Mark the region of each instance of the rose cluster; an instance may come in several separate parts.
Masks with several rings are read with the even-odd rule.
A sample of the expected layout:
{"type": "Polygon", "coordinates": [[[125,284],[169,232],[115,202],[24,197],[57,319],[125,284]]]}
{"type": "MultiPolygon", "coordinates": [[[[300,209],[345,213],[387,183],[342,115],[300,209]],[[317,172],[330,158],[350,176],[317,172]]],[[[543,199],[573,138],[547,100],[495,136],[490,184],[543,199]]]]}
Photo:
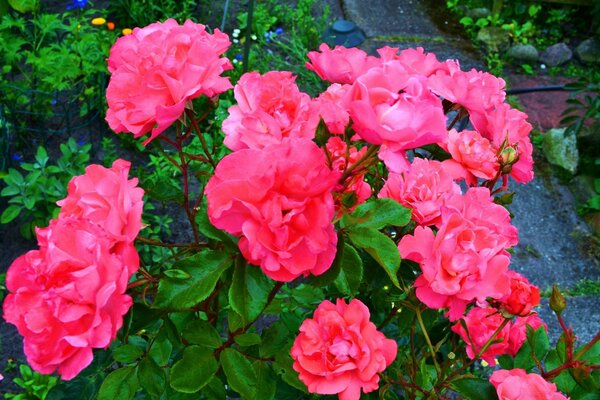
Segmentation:
{"type": "Polygon", "coordinates": [[[141,227],[142,199],[144,192],[137,185],[137,179],[127,180],[131,163],[118,159],[110,169],[95,164],[87,167],[84,175],[73,178],[68,187],[68,196],[57,203],[62,207],[58,218],[51,221],[48,227],[35,230],[39,249],[30,251],[16,259],[9,268],[6,279],[8,294],[3,304],[4,320],[15,325],[24,339],[24,351],[31,366],[40,373],[53,373],[56,369],[63,379],[70,380],[92,362],[94,348],[107,348],[123,324],[123,316],[132,305],[132,298],[125,293],[129,279],[139,269],[139,258],[133,242],[141,227]]]}

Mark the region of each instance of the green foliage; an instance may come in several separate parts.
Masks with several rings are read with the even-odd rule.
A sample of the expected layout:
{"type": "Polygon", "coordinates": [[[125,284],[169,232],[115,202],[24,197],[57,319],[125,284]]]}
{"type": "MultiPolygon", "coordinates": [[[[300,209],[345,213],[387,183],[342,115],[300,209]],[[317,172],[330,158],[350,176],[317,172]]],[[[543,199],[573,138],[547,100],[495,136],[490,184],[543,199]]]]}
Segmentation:
{"type": "Polygon", "coordinates": [[[0,223],[7,224],[20,217],[22,235],[26,238],[32,238],[35,226],[46,226],[49,220],[57,214],[58,210],[56,202],[66,196],[67,183],[74,176],[82,174],[85,166],[89,162],[91,145],[87,144],[80,146],[72,138],[60,145],[61,155],[54,165],[50,163],[50,158],[45,148],[41,146],[37,149],[34,163],[22,163],[20,168],[25,174],[16,169],[10,168],[7,174],[1,178],[6,186],[0,191],[0,196],[8,197],[8,206],[2,213],[0,217],[0,223]]]}
{"type": "Polygon", "coordinates": [[[122,26],[131,28],[138,27],[143,27],[158,21],[163,21],[169,18],[176,19],[179,23],[183,23],[187,19],[193,19],[197,16],[198,0],[160,0],[109,0],[108,13],[114,17],[122,26]]]}
{"type": "Polygon", "coordinates": [[[24,364],[19,366],[20,377],[13,378],[13,382],[23,390],[19,393],[15,394],[11,393],[4,393],[4,399],[19,400],[45,400],[49,392],[58,382],[58,377],[47,375],[43,375],[35,371],[32,371],[30,367],[24,364]]]}

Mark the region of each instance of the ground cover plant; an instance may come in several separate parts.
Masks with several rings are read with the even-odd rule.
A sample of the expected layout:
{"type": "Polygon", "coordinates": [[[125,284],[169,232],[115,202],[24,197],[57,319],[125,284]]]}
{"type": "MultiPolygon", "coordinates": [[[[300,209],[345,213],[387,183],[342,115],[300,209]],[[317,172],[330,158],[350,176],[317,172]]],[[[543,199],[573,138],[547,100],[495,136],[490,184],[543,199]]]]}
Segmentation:
{"type": "MultiPolygon", "coordinates": [[[[110,52],[107,122],[114,131],[156,148],[162,156],[152,160],[157,171],[149,176],[119,157],[110,166],[92,165],[70,181],[56,218],[35,232],[39,247],[16,259],[7,273],[3,317],[21,332],[29,365],[40,373],[61,375],[45,398],[119,398],[294,399],[336,394],[342,400],[365,398],[451,398],[454,392],[468,399],[520,398],[589,399],[600,389],[600,336],[581,344],[562,317],[566,299],[555,289],[550,302],[564,331],[556,346],[550,346],[544,322],[535,313],[541,293],[527,278],[509,269],[511,249],[519,240],[504,204],[510,200],[509,176],[519,185],[533,179],[530,129],[524,114],[505,103],[504,81],[485,72],[461,70],[456,61],[442,61],[420,49],[380,48],[376,57],[358,50],[323,46],[307,55],[306,69],[325,82],[326,90],[312,97],[299,89],[294,75],[287,71],[246,72],[233,82],[225,75],[234,65],[224,54],[231,45],[229,37],[217,29],[209,33],[202,24],[169,20],[138,29],[118,40],[110,52]],[[175,242],[142,229],[148,205],[171,201],[181,206],[189,226],[188,242],[175,242]],[[501,366],[487,379],[477,367],[482,362],[501,366]],[[144,259],[138,252],[143,246],[161,250],[144,259]],[[219,99],[232,91],[235,101],[224,106],[219,99]],[[468,119],[474,128],[458,131],[462,119],[468,119]]],[[[27,388],[44,380],[23,368],[27,388]]]]}

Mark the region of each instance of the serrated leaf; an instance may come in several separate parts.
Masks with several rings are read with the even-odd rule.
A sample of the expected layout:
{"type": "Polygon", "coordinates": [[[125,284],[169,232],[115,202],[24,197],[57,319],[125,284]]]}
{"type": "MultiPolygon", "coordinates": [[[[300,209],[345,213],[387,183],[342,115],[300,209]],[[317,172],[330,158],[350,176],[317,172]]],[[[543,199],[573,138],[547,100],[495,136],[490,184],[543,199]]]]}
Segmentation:
{"type": "Polygon", "coordinates": [[[98,393],[98,400],[113,400],[117,399],[122,400],[127,400],[132,399],[139,386],[136,373],[136,367],[125,367],[112,371],[106,378],[102,384],[98,393]]]}
{"type": "Polygon", "coordinates": [[[209,322],[202,320],[195,320],[187,324],[183,332],[183,337],[190,343],[204,346],[215,349],[222,345],[223,341],[217,330],[209,322]]]}
{"type": "Polygon", "coordinates": [[[184,310],[192,307],[208,297],[213,291],[218,280],[223,272],[231,266],[232,262],[232,255],[226,252],[222,251],[205,250],[199,253],[175,263],[173,267],[182,270],[191,276],[188,280],[183,280],[164,277],[160,280],[155,301],[153,307],[168,308],[174,310],[184,310]]]}
{"type": "Polygon", "coordinates": [[[498,399],[496,391],[491,383],[487,380],[476,378],[464,378],[452,382],[451,387],[458,393],[463,396],[465,400],[491,400],[498,399]]]}
{"type": "Polygon", "coordinates": [[[243,347],[251,346],[256,345],[261,343],[261,338],[258,334],[254,333],[246,333],[238,335],[234,336],[234,341],[239,345],[243,347]]]}
{"type": "Polygon", "coordinates": [[[284,324],[283,321],[277,321],[263,331],[262,336],[262,343],[259,350],[260,357],[270,357],[274,355],[281,350],[281,348],[285,345],[289,331],[284,324]]]}
{"type": "Polygon", "coordinates": [[[253,321],[258,317],[266,305],[268,299],[268,295],[275,285],[274,281],[266,276],[258,267],[248,265],[244,262],[237,262],[235,268],[231,285],[229,289],[229,301],[232,309],[242,316],[246,323],[253,321]]]}
{"type": "Polygon", "coordinates": [[[138,366],[138,379],[141,386],[148,393],[155,398],[159,398],[164,393],[166,381],[166,375],[164,370],[150,357],[147,357],[142,360],[138,366]]]}
{"type": "Polygon", "coordinates": [[[182,359],[175,363],[171,370],[171,377],[170,386],[177,391],[185,393],[194,393],[198,391],[208,384],[218,370],[218,364],[213,354],[213,350],[206,347],[193,345],[185,348],[182,359]]]}
{"type": "Polygon", "coordinates": [[[335,286],[343,293],[349,296],[353,296],[357,292],[363,277],[363,263],[357,251],[349,243],[344,245],[340,271],[334,282],[335,286]]]}
{"type": "Polygon", "coordinates": [[[399,251],[392,239],[375,229],[367,228],[352,228],[347,231],[349,238],[355,246],[364,250],[382,267],[388,275],[393,284],[397,287],[400,287],[397,275],[401,260],[399,251]]]}
{"type": "Polygon", "coordinates": [[[347,214],[342,217],[341,224],[344,227],[349,227],[372,228],[378,230],[386,226],[404,226],[410,222],[411,216],[411,210],[403,206],[394,200],[386,198],[381,198],[366,202],[358,206],[351,214],[347,214]]]}
{"type": "Polygon", "coordinates": [[[239,352],[231,348],[227,348],[221,353],[220,358],[223,370],[227,378],[227,381],[233,390],[242,395],[243,398],[250,399],[254,398],[256,395],[257,378],[251,363],[239,352]]]}
{"type": "Polygon", "coordinates": [[[113,359],[118,362],[126,363],[130,363],[135,361],[143,355],[144,351],[143,349],[139,347],[132,344],[125,344],[114,349],[112,353],[113,355],[113,359]]]}
{"type": "Polygon", "coordinates": [[[253,365],[257,380],[257,392],[255,398],[257,400],[271,400],[275,398],[276,388],[276,376],[271,367],[267,362],[256,361],[253,365]]]}

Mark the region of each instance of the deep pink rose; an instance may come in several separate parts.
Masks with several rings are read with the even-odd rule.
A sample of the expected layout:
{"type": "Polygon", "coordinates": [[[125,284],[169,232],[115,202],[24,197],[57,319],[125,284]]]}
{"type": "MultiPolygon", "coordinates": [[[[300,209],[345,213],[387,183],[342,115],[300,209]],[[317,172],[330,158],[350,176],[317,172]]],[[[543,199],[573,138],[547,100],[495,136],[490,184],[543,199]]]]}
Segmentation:
{"type": "Polygon", "coordinates": [[[246,259],[252,264],[259,265],[265,274],[278,281],[290,281],[301,275],[322,274],[330,267],[336,252],[337,237],[332,221],[334,214],[334,204],[332,192],[341,174],[328,168],[325,155],[313,141],[306,139],[287,139],[280,143],[265,147],[261,150],[253,149],[240,150],[223,158],[217,166],[214,176],[209,180],[205,191],[208,202],[208,214],[211,222],[218,228],[240,237],[239,247],[246,259]]]}
{"type": "Polygon", "coordinates": [[[513,315],[522,316],[526,316],[531,312],[533,308],[540,304],[540,291],[538,287],[530,283],[526,277],[514,271],[508,271],[508,275],[510,280],[510,293],[503,297],[500,301],[500,307],[504,310],[513,315]]]}
{"type": "Polygon", "coordinates": [[[509,354],[514,357],[519,351],[526,339],[527,333],[527,326],[530,326],[534,331],[543,326],[547,331],[547,326],[539,317],[537,313],[532,313],[525,317],[517,317],[511,326],[509,334],[509,354]]]}
{"type": "Polygon", "coordinates": [[[285,138],[314,138],[319,116],[311,111],[311,98],[305,93],[301,92],[295,83],[295,78],[290,71],[270,71],[263,75],[256,72],[250,72],[243,75],[235,86],[234,91],[237,104],[229,108],[229,115],[222,124],[222,128],[225,134],[224,144],[233,151],[247,148],[260,149],[270,144],[279,143],[285,138]]]}
{"type": "Polygon", "coordinates": [[[381,60],[373,56],[369,56],[362,50],[355,48],[348,48],[341,46],[337,46],[331,50],[328,45],[323,43],[319,48],[320,52],[312,51],[307,54],[310,61],[306,63],[306,67],[317,74],[322,79],[332,83],[349,84],[354,82],[356,78],[371,68],[381,64],[381,60]]]}
{"type": "MultiPolygon", "coordinates": [[[[451,329],[461,337],[466,344],[466,351],[469,358],[474,359],[479,353],[494,333],[501,325],[505,319],[495,308],[487,308],[473,307],[463,319],[468,331],[465,331],[461,322],[456,322],[451,329]]],[[[510,354],[510,350],[509,337],[511,329],[511,325],[509,321],[500,331],[494,339],[497,343],[494,343],[487,348],[480,357],[492,366],[496,365],[495,357],[505,354],[510,354]]]]}
{"type": "Polygon", "coordinates": [[[482,304],[488,297],[499,299],[509,292],[509,280],[506,274],[510,260],[510,255],[505,249],[517,244],[517,229],[511,225],[508,211],[503,207],[493,203],[488,188],[471,188],[463,195],[454,195],[449,197],[441,211],[441,223],[436,235],[430,227],[417,226],[413,235],[405,235],[401,240],[398,247],[402,257],[419,263],[423,273],[415,282],[417,297],[430,308],[449,308],[448,317],[453,321],[461,317],[469,303],[475,300],[482,304]]]}
{"type": "Polygon", "coordinates": [[[444,161],[444,165],[452,174],[455,179],[460,178],[464,178],[467,183],[472,186],[477,186],[477,178],[488,180],[494,179],[498,174],[500,167],[498,162],[497,151],[492,145],[489,140],[483,137],[476,131],[465,130],[458,132],[453,129],[448,134],[447,141],[442,145],[450,154],[453,158],[444,161]]]}
{"type": "Polygon", "coordinates": [[[119,159],[114,162],[111,168],[106,168],[100,165],[92,165],[87,167],[84,175],[75,177],[68,183],[68,197],[56,203],[61,207],[60,217],[68,216],[75,216],[89,220],[93,223],[102,227],[116,241],[133,242],[141,228],[141,219],[144,191],[137,186],[138,178],[127,179],[130,168],[130,162],[119,159]]]}
{"type": "Polygon", "coordinates": [[[123,316],[129,309],[132,303],[130,296],[124,294],[130,277],[139,267],[139,258],[132,243],[122,243],[115,248],[112,239],[98,226],[74,216],[66,216],[50,222],[49,228],[38,229],[37,233],[40,249],[31,251],[14,260],[7,273],[7,287],[10,293],[6,298],[3,308],[5,321],[15,325],[24,339],[24,350],[29,364],[37,371],[46,374],[56,371],[66,380],[71,379],[92,362],[92,348],[107,348],[123,324],[123,316]]]}
{"type": "Polygon", "coordinates": [[[504,400],[568,400],[568,398],[558,391],[556,385],[546,381],[539,375],[533,373],[529,374],[524,369],[514,369],[510,370],[497,370],[490,376],[490,381],[496,389],[499,399],[504,400]]]}
{"type": "Polygon", "coordinates": [[[318,114],[323,120],[327,127],[328,131],[332,134],[344,135],[350,119],[347,108],[343,102],[346,92],[350,89],[350,85],[331,84],[326,91],[320,94],[312,103],[313,112],[318,114]]]}
{"type": "Polygon", "coordinates": [[[453,60],[447,60],[443,62],[438,61],[434,53],[425,53],[422,47],[404,49],[398,53],[398,48],[386,46],[377,50],[383,62],[391,60],[398,60],[406,69],[410,73],[427,76],[432,75],[439,71],[447,73],[460,69],[458,62],[453,60]]]}
{"type": "Polygon", "coordinates": [[[355,81],[345,100],[349,104],[350,116],[353,122],[353,128],[360,137],[369,143],[381,146],[378,155],[391,172],[400,173],[410,168],[405,152],[410,149],[441,141],[446,135],[446,120],[440,99],[432,94],[427,87],[427,80],[424,76],[410,75],[398,60],[392,60],[379,67],[372,68],[355,81]]]}
{"type": "Polygon", "coordinates": [[[211,97],[232,88],[228,78],[220,76],[223,72],[232,68],[230,61],[222,56],[230,45],[228,36],[216,29],[212,35],[206,31],[205,26],[188,20],[181,26],[173,19],[168,19],[164,23],[156,22],[144,28],[135,28],[131,35],[122,36],[112,47],[108,61],[108,66],[111,76],[107,91],[108,108],[106,118],[111,128],[116,132],[132,132],[136,138],[151,132],[150,136],[143,144],[150,142],[181,116],[188,101],[203,95],[211,97]]]}
{"type": "Polygon", "coordinates": [[[419,158],[415,158],[412,163],[410,171],[399,174],[390,173],[386,182],[377,197],[384,198],[390,198],[413,210],[412,218],[418,225],[438,225],[441,221],[441,209],[445,202],[446,198],[452,194],[461,194],[460,186],[454,182],[451,175],[447,173],[441,162],[419,158]]]}
{"type": "Polygon", "coordinates": [[[315,311],[313,318],[304,320],[300,328],[300,333],[295,340],[291,350],[291,355],[294,360],[293,368],[299,373],[299,379],[307,386],[310,393],[325,394],[338,394],[340,400],[358,400],[361,396],[361,390],[365,393],[377,390],[379,379],[378,373],[382,372],[396,359],[397,349],[396,342],[385,337],[370,320],[369,310],[361,301],[354,299],[348,304],[342,299],[337,299],[336,305],[326,300],[321,303],[315,311]]]}

